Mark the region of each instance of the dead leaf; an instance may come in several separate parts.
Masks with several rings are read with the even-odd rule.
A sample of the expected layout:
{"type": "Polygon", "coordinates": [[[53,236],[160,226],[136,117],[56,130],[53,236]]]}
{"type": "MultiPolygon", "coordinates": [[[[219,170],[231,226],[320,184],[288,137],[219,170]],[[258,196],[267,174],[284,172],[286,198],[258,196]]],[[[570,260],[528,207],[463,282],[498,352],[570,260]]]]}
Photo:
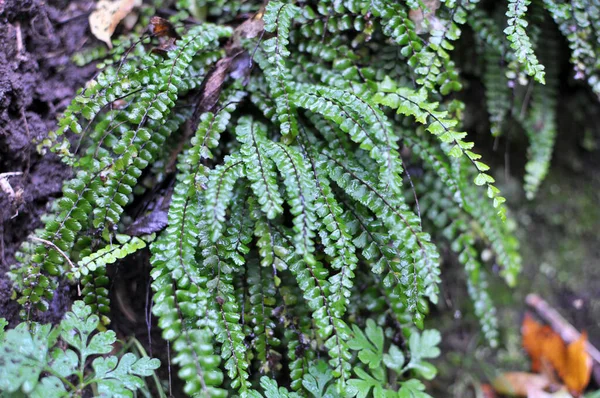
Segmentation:
{"type": "Polygon", "coordinates": [[[427,7],[425,11],[421,8],[409,10],[409,18],[415,23],[415,31],[417,34],[426,33],[432,30],[444,30],[445,28],[443,23],[436,16],[436,12],[440,5],[440,0],[423,0],[423,4],[427,7]]]}
{"type": "Polygon", "coordinates": [[[149,26],[151,34],[156,37],[165,37],[177,39],[180,39],[180,37],[177,33],[173,25],[168,20],[158,16],[153,16],[150,20],[150,26],[149,26]]]}
{"type": "Polygon", "coordinates": [[[586,349],[587,335],[584,331],[579,339],[572,343],[567,347],[566,360],[566,364],[562,374],[559,370],[559,374],[570,391],[574,395],[580,395],[586,388],[590,380],[593,363],[591,358],[586,349]]]}
{"type": "Polygon", "coordinates": [[[243,85],[247,84],[251,72],[252,64],[252,59],[250,55],[247,51],[241,51],[238,55],[233,57],[232,62],[229,69],[229,76],[233,79],[243,79],[243,85]]]}
{"type": "Polygon", "coordinates": [[[159,45],[155,47],[151,50],[153,53],[165,55],[170,51],[174,50],[177,47],[175,43],[177,39],[168,37],[169,38],[163,38],[159,44],[159,45]]]}
{"type": "Polygon", "coordinates": [[[218,101],[224,81],[227,76],[232,60],[230,57],[226,57],[219,60],[211,70],[207,74],[200,88],[201,96],[198,105],[199,112],[202,113],[212,110],[218,101]]]}
{"type": "Polygon", "coordinates": [[[530,356],[532,361],[532,370],[538,372],[543,371],[547,372],[549,366],[555,371],[573,395],[579,396],[586,388],[590,380],[592,368],[592,360],[586,349],[587,336],[584,332],[579,339],[567,346],[560,336],[548,326],[536,322],[530,315],[526,314],[522,326],[522,342],[523,346],[530,356]]]}
{"type": "Polygon", "coordinates": [[[89,15],[89,21],[92,34],[97,38],[107,44],[109,48],[112,48],[111,38],[118,24],[136,7],[141,6],[142,0],[101,0],[97,2],[96,9],[89,15]]]}
{"type": "Polygon", "coordinates": [[[156,209],[151,212],[137,219],[126,229],[126,233],[131,236],[140,236],[158,232],[165,228],[168,224],[168,212],[161,209],[156,209]]]}
{"type": "Polygon", "coordinates": [[[550,384],[550,382],[546,376],[533,373],[521,372],[507,372],[498,376],[492,381],[492,385],[497,393],[518,397],[529,397],[527,398],[539,397],[550,384]]]}
{"type": "Polygon", "coordinates": [[[564,361],[565,349],[564,343],[560,336],[548,326],[542,325],[534,320],[529,314],[526,314],[521,328],[522,336],[522,342],[523,346],[528,353],[532,361],[532,370],[539,373],[542,369],[543,361],[547,361],[556,369],[564,361]]]}
{"type": "Polygon", "coordinates": [[[262,35],[264,31],[264,23],[263,18],[265,9],[263,5],[253,16],[247,19],[236,28],[226,46],[226,52],[228,56],[231,56],[238,53],[244,49],[242,42],[245,39],[251,39],[256,38],[262,35]]]}

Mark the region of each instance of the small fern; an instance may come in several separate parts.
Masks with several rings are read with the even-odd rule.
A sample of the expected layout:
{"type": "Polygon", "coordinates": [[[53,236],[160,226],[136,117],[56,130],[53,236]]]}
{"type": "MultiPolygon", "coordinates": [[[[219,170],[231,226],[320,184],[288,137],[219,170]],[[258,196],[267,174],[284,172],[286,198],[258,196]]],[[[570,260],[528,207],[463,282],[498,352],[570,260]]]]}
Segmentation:
{"type": "MultiPolygon", "coordinates": [[[[479,63],[470,67],[485,86],[491,134],[506,140],[523,129],[530,143],[524,186],[528,197],[533,198],[548,171],[556,133],[558,71],[554,61],[558,31],[568,38],[576,78],[586,79],[593,91],[600,93],[596,58],[599,23],[583,2],[511,0],[506,4],[483,6],[477,2],[442,1],[426,13],[422,1],[353,0],[291,3],[224,0],[209,3],[178,0],[167,34],[172,45],[165,49],[155,33],[119,38],[111,52],[95,49],[78,56],[78,63],[101,61],[99,74],[80,91],[38,150],[54,152],[75,171],[44,219],[45,227],[23,245],[11,273],[22,317],[30,321],[49,309],[55,291],[63,280],[79,285],[86,307],[76,303],[73,312],[95,313],[88,332],[110,325],[110,269],[126,256],[149,247],[153,313],[171,349],[184,394],[205,397],[265,397],[412,396],[428,397],[423,381],[435,377],[435,368],[426,360],[438,356],[439,333],[424,329],[429,307],[438,303],[441,263],[452,255],[465,269],[466,287],[489,344],[499,344],[495,306],[486,288],[491,275],[478,251],[489,248],[501,277],[511,286],[516,283],[521,263],[510,213],[491,170],[463,127],[465,105],[453,95],[463,89],[462,64],[453,54],[461,51],[463,35],[473,35],[479,63]],[[139,228],[132,207],[156,202],[159,191],[162,221],[152,228],[139,228]],[[404,346],[386,343],[383,334],[407,340],[404,346]],[[251,16],[236,26],[232,13],[246,13],[251,16]],[[204,23],[188,27],[181,22],[191,16],[204,23]],[[412,176],[407,171],[416,166],[423,172],[412,176]]],[[[91,370],[105,378],[126,379],[135,363],[127,353],[120,359],[94,359],[91,370]]],[[[32,377],[10,387],[10,391],[70,387],[65,377],[39,376],[44,367],[36,366],[32,377]]],[[[26,326],[5,335],[42,344],[26,326]]],[[[112,389],[140,387],[137,378],[130,384],[108,383],[112,389]]],[[[53,335],[50,328],[37,326],[45,342],[53,335]]],[[[146,4],[143,21],[157,10],[146,4]]],[[[45,347],[42,363],[53,364],[45,347]]],[[[66,351],[59,355],[65,362],[74,360],[66,351]]],[[[85,376],[75,388],[87,387],[85,376]]]]}

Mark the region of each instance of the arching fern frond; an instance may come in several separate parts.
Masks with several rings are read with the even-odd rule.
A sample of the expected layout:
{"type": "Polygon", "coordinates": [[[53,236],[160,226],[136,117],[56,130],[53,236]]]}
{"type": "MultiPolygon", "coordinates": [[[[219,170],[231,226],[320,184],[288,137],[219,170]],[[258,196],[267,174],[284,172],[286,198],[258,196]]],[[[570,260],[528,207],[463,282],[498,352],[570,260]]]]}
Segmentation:
{"type": "Polygon", "coordinates": [[[520,64],[524,66],[527,74],[532,77],[538,82],[544,84],[545,80],[544,66],[540,64],[533,50],[533,46],[526,30],[528,23],[525,18],[528,7],[531,3],[530,0],[509,0],[508,9],[506,13],[508,20],[508,25],[504,32],[511,43],[511,47],[515,52],[516,58],[520,64]]]}

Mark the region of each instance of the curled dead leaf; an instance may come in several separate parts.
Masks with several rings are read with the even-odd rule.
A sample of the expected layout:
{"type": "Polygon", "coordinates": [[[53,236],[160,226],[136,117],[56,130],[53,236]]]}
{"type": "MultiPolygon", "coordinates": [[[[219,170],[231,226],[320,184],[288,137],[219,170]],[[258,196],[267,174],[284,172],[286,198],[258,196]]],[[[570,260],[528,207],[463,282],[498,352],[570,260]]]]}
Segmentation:
{"type": "Polygon", "coordinates": [[[141,6],[143,0],[99,0],[95,10],[90,14],[89,18],[90,28],[93,35],[100,40],[106,43],[110,49],[112,47],[111,38],[117,26],[124,18],[128,16],[135,7],[141,6]]]}

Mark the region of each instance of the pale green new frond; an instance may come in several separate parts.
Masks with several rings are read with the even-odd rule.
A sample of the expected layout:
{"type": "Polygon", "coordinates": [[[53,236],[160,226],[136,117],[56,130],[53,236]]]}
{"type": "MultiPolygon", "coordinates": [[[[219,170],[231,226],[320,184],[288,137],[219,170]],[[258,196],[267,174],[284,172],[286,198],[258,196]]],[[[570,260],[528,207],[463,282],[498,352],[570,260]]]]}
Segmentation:
{"type": "Polygon", "coordinates": [[[98,268],[111,264],[122,258],[139,250],[146,246],[146,242],[137,237],[131,237],[124,235],[117,235],[118,244],[111,244],[93,253],[79,261],[76,267],[70,271],[74,278],[78,279],[82,276],[94,271],[98,268]]]}

